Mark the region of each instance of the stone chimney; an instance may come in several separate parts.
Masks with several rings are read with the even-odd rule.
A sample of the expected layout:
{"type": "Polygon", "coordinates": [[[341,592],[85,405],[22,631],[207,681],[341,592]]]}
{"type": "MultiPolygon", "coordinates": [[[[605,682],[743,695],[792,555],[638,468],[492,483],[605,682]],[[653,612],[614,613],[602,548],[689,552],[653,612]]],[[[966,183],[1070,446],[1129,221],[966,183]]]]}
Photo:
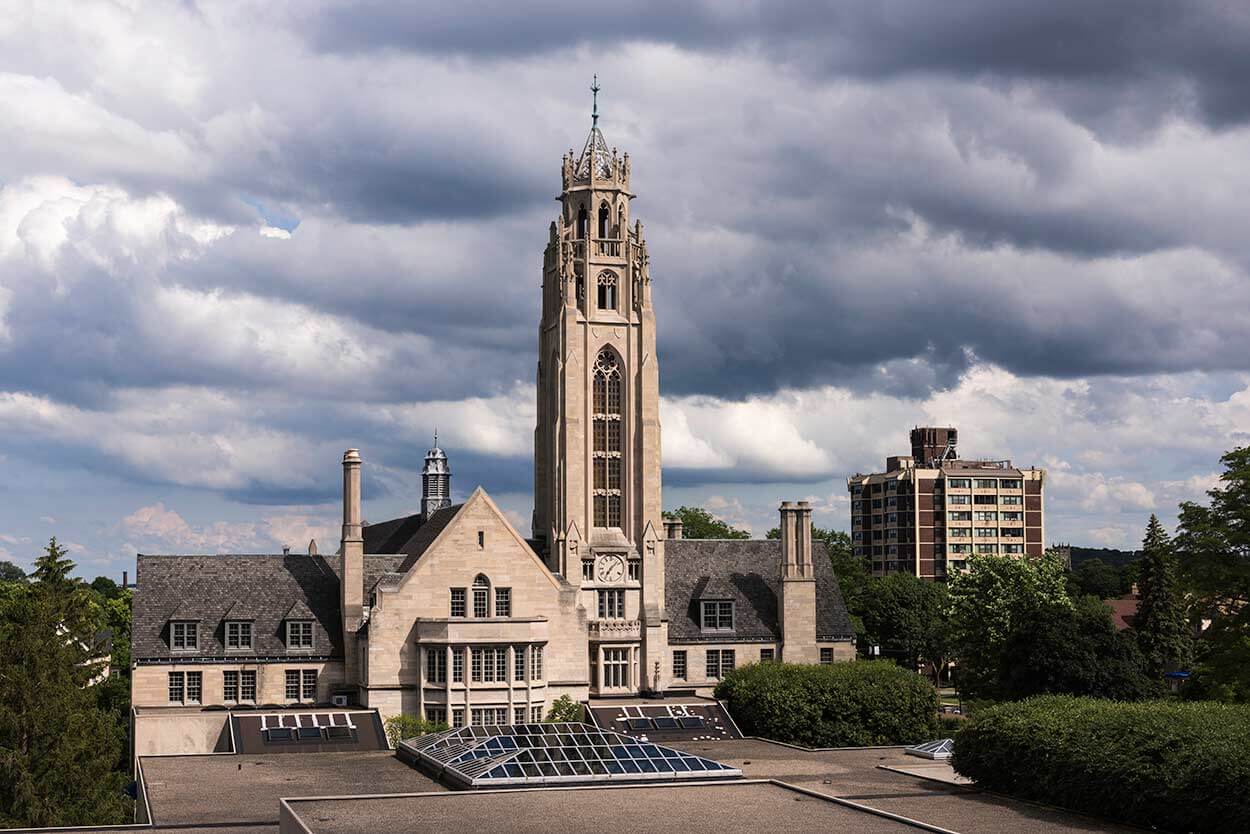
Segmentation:
{"type": "Polygon", "coordinates": [[[678,518],[664,518],[665,535],[666,539],[683,539],[683,521],[678,518]]]}
{"type": "Polygon", "coordinates": [[[780,505],[781,587],[779,610],[782,639],[781,660],[793,663],[817,663],[819,656],[816,640],[816,598],[814,570],[812,560],[811,509],[808,501],[787,502],[780,505]]]}
{"type": "Polygon", "coordinates": [[[345,682],[349,686],[359,683],[358,657],[355,635],[363,614],[363,543],[361,519],[361,459],[357,449],[348,449],[343,456],[343,518],[341,548],[340,594],[345,656],[344,662],[345,682]]]}

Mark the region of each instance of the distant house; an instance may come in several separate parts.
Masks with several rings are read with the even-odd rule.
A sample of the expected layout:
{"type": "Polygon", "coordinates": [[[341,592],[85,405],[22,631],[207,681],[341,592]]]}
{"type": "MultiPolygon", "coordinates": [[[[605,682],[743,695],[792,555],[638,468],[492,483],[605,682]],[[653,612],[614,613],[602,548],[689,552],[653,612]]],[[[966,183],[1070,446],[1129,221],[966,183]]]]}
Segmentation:
{"type": "Polygon", "coordinates": [[[1112,610],[1114,623],[1118,631],[1122,631],[1134,627],[1141,600],[1141,596],[1135,584],[1129,593],[1118,598],[1103,600],[1112,610]]]}

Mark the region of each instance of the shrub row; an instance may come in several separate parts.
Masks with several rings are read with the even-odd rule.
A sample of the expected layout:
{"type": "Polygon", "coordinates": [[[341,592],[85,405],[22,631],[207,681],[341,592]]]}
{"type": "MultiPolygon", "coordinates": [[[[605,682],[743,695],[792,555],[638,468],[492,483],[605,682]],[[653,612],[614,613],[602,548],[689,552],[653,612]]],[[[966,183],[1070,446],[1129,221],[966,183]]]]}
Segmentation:
{"type": "Polygon", "coordinates": [[[1100,816],[1175,831],[1250,831],[1250,706],[1162,701],[1130,703],[1059,695],[1006,703],[976,711],[955,737],[954,768],[984,788],[1100,816]]]}
{"type": "Polygon", "coordinates": [[[753,664],[733,670],[716,686],[716,697],[724,700],[743,733],[810,747],[862,746],[915,743],[936,737],[937,693],[927,680],[888,661],[860,661],[827,665],[804,665],[773,663],[753,664]]]}

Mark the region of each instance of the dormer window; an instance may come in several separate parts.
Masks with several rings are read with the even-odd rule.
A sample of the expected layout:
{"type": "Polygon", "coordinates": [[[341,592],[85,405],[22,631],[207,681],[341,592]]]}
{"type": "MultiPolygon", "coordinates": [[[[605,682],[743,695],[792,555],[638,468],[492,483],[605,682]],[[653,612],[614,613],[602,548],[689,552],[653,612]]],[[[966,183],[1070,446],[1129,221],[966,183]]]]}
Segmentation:
{"type": "Polygon", "coordinates": [[[170,646],[175,651],[193,651],[198,650],[198,623],[191,621],[175,621],[170,623],[170,646]]]}
{"type": "Polygon", "coordinates": [[[701,602],[701,630],[706,631],[732,631],[734,626],[733,609],[733,602],[713,600],[701,602]]]}
{"type": "Polygon", "coordinates": [[[227,650],[251,650],[253,646],[253,624],[249,621],[228,621],[225,625],[225,643],[227,650]]]}
{"type": "Polygon", "coordinates": [[[287,648],[291,650],[313,649],[313,624],[311,620],[288,620],[286,624],[287,628],[287,648]]]}

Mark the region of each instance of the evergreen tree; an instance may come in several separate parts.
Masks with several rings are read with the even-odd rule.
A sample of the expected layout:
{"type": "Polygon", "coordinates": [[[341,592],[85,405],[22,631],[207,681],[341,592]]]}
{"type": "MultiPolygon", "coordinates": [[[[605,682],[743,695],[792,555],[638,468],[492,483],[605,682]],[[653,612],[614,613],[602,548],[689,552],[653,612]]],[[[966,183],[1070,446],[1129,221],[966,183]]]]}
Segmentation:
{"type": "Polygon", "coordinates": [[[92,634],[100,622],[85,603],[81,584],[68,579],[73,565],[54,539],[36,565],[36,581],[0,609],[0,827],[115,824],[129,821],[130,804],[123,792],[129,778],[116,766],[123,761],[125,731],[114,715],[99,708],[97,691],[85,685],[98,671],[89,661],[92,634]]]}
{"type": "Polygon", "coordinates": [[[1138,584],[1141,597],[1134,625],[1139,645],[1152,674],[1158,677],[1165,672],[1178,670],[1187,666],[1190,658],[1191,638],[1178,581],[1174,554],[1169,536],[1156,516],[1151,514],[1143,543],[1143,554],[1138,584]]]}
{"type": "Polygon", "coordinates": [[[1182,503],[1175,545],[1182,578],[1195,613],[1212,621],[1197,646],[1191,694],[1250,703],[1250,445],[1229,451],[1220,459],[1226,468],[1220,477],[1221,485],[1209,491],[1209,506],[1188,502],[1182,503]]]}

